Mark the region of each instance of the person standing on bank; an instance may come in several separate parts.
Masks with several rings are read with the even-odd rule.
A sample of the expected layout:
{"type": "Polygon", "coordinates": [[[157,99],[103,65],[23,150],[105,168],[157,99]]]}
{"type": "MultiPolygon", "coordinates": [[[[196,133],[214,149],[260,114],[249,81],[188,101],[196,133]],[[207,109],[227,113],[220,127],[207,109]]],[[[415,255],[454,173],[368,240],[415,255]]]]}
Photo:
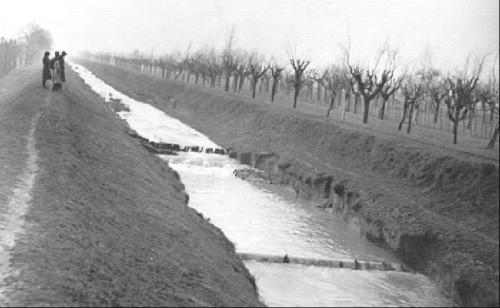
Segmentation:
{"type": "Polygon", "coordinates": [[[61,62],[59,61],[59,57],[52,59],[56,61],[53,62],[53,84],[52,91],[59,91],[61,90],[63,81],[62,76],[61,62]]]}
{"type": "Polygon", "coordinates": [[[57,61],[59,57],[59,51],[55,51],[54,58],[53,57],[50,61],[50,66],[51,70],[54,70],[54,65],[55,61],[57,61]]]}
{"type": "Polygon", "coordinates": [[[49,59],[50,51],[49,53],[48,51],[44,53],[44,56],[42,61],[43,65],[42,84],[43,88],[48,88],[46,85],[46,81],[52,79],[51,67],[51,60],[49,59]]]}
{"type": "Polygon", "coordinates": [[[59,60],[61,68],[61,73],[62,81],[64,82],[66,81],[65,76],[65,62],[64,57],[68,54],[64,51],[62,51],[61,56],[60,54],[59,60]]]}

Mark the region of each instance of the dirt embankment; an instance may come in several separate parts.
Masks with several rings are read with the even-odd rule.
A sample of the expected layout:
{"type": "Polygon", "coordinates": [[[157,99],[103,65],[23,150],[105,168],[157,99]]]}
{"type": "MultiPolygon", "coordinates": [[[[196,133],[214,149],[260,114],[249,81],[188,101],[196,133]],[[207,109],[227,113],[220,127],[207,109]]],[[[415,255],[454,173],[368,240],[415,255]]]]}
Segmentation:
{"type": "Polygon", "coordinates": [[[396,138],[349,129],[320,117],[302,114],[267,104],[259,104],[230,93],[146,75],[112,66],[86,61],[80,62],[117,89],[134,97],[150,103],[198,129],[223,146],[233,149],[233,154],[243,162],[267,171],[279,182],[291,184],[301,197],[315,198],[359,227],[359,231],[372,240],[397,252],[405,263],[439,281],[444,291],[458,303],[464,305],[498,305],[499,170],[498,163],[425,145],[417,146],[396,138]]]}
{"type": "MultiPolygon", "coordinates": [[[[62,93],[53,93],[40,87],[40,71],[33,71],[28,80],[18,80],[13,90],[19,95],[4,95],[2,105],[10,108],[2,119],[0,135],[1,146],[14,135],[22,143],[34,114],[39,113],[34,133],[38,167],[30,203],[25,218],[24,232],[20,234],[11,254],[10,265],[13,274],[4,281],[6,304],[25,306],[37,305],[130,306],[251,306],[260,305],[253,279],[236,254],[233,246],[219,230],[186,205],[187,196],[177,174],[161,160],[147,152],[137,141],[126,134],[126,127],[102,101],[68,67],[67,80],[62,93]]],[[[16,168],[18,162],[9,151],[0,157],[0,165],[16,168]]],[[[21,150],[18,154],[21,160],[26,155],[21,150]]],[[[6,176],[13,172],[8,170],[0,174],[6,176]]]]}

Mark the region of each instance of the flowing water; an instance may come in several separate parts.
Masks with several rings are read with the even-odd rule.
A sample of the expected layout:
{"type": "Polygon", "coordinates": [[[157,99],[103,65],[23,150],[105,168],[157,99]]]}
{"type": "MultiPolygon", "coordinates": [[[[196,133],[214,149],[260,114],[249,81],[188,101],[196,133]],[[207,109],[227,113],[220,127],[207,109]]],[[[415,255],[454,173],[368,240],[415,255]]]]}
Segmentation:
{"type": "MultiPolygon", "coordinates": [[[[189,205],[201,213],[222,231],[235,245],[237,252],[244,253],[332,259],[354,259],[370,261],[398,262],[397,258],[389,252],[360,237],[356,230],[341,219],[295,198],[294,194],[284,188],[252,184],[235,177],[232,171],[244,167],[235,160],[223,155],[188,152],[181,152],[177,155],[159,155],[174,169],[179,173],[190,197],[189,205]]],[[[246,266],[256,279],[259,293],[264,303],[273,306],[450,306],[449,302],[440,294],[437,287],[423,275],[391,271],[370,271],[276,263],[263,263],[255,261],[245,261],[246,266]]],[[[106,99],[112,97],[121,101],[130,111],[118,113],[140,135],[151,140],[174,143],[184,146],[220,147],[205,136],[150,105],[135,100],[117,91],[96,77],[82,66],[70,63],[92,89],[106,99]]]]}

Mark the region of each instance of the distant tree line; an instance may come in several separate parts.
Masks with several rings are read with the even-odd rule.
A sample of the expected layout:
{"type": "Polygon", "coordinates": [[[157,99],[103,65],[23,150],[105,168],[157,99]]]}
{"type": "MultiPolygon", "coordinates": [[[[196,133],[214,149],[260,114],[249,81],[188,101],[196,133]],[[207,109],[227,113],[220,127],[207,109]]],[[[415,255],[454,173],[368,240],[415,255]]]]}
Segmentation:
{"type": "Polygon", "coordinates": [[[41,60],[44,51],[50,50],[53,42],[50,33],[36,24],[30,24],[20,31],[21,33],[19,37],[15,39],[8,39],[0,36],[0,78],[17,67],[28,65],[37,60],[41,60]]]}
{"type": "Polygon", "coordinates": [[[448,125],[453,135],[453,145],[458,143],[459,123],[463,123],[463,130],[471,129],[478,119],[481,125],[490,124],[491,130],[484,129],[489,139],[488,148],[493,149],[499,133],[498,114],[498,86],[494,69],[497,59],[490,70],[485,69],[486,56],[468,58],[463,68],[446,73],[433,67],[428,54],[422,63],[412,70],[398,70],[397,57],[398,53],[386,43],[376,53],[372,64],[353,64],[350,59],[350,47],[345,48],[344,57],[335,64],[322,68],[310,68],[311,60],[307,57],[299,57],[289,53],[287,61],[278,62],[273,58],[267,59],[259,53],[234,48],[234,32],[229,35],[223,48],[219,51],[212,47],[204,47],[194,52],[176,52],[154,58],[144,56],[137,52],[130,56],[119,56],[108,53],[87,54],[94,59],[166,78],[221,88],[228,92],[240,92],[246,86],[251,95],[255,100],[257,91],[260,95],[268,95],[270,103],[274,102],[278,94],[292,99],[291,107],[296,108],[300,100],[321,105],[326,107],[326,117],[330,117],[335,108],[340,112],[341,118],[345,119],[346,112],[361,113],[362,123],[368,123],[371,116],[380,120],[386,120],[389,102],[402,112],[398,115],[396,127],[401,130],[406,123],[406,133],[411,133],[413,125],[420,123],[423,114],[430,116],[429,126],[448,125]],[[373,103],[377,109],[372,111],[373,103]]]}

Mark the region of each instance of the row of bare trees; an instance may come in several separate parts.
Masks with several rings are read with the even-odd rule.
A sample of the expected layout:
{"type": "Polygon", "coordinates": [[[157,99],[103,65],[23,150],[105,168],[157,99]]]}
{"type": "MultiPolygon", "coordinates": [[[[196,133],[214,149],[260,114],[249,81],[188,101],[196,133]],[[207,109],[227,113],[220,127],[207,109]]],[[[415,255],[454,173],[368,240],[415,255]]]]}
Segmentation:
{"type": "Polygon", "coordinates": [[[234,46],[234,35],[232,32],[222,51],[218,52],[213,48],[205,47],[191,53],[189,49],[183,53],[177,52],[154,59],[142,57],[137,53],[134,57],[114,56],[110,54],[99,54],[93,55],[98,59],[158,75],[162,77],[208,85],[212,87],[218,86],[227,91],[240,92],[246,83],[254,100],[257,90],[270,93],[270,101],[274,102],[277,94],[281,91],[293,97],[292,108],[297,108],[300,96],[312,99],[316,90],[316,100],[326,106],[326,116],[329,117],[336,106],[343,110],[342,119],[350,107],[346,100],[354,97],[354,111],[361,105],[363,110],[362,123],[368,123],[372,101],[380,102],[377,112],[377,117],[382,120],[386,119],[386,107],[389,100],[400,102],[403,110],[401,118],[397,126],[400,131],[407,122],[406,132],[410,133],[422,104],[431,106],[435,123],[441,109],[446,107],[447,119],[452,123],[453,143],[457,144],[459,122],[467,120],[470,127],[478,106],[489,109],[491,120],[496,120],[496,126],[487,148],[493,148],[498,135],[498,86],[496,82],[494,69],[490,70],[487,78],[480,78],[484,71],[485,57],[474,58],[470,57],[463,68],[452,73],[445,73],[436,69],[427,61],[414,70],[400,70],[397,64],[397,51],[391,50],[387,43],[378,50],[373,64],[355,64],[351,61],[349,48],[345,48],[345,57],[339,63],[320,70],[310,68],[311,60],[290,55],[287,63],[278,63],[272,58],[267,62],[265,57],[256,52],[249,53],[234,46]]]}
{"type": "Polygon", "coordinates": [[[30,64],[35,60],[41,60],[44,51],[50,50],[52,43],[52,39],[50,33],[36,24],[30,24],[21,30],[20,37],[16,39],[7,39],[3,37],[0,38],[0,77],[6,74],[17,67],[30,64]]]}

